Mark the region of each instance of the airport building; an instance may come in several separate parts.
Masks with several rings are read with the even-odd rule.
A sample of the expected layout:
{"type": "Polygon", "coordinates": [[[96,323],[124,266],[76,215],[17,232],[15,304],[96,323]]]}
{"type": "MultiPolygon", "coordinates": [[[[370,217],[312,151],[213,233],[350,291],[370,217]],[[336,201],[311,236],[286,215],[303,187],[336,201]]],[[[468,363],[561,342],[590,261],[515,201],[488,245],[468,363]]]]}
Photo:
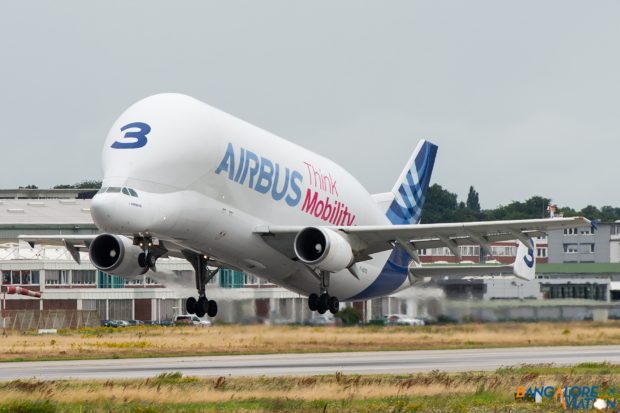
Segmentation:
{"type": "MultiPolygon", "coordinates": [[[[155,321],[167,321],[184,311],[184,298],[195,295],[193,269],[187,261],[174,258],[158,259],[158,273],[130,280],[96,270],[89,261],[86,253],[82,251],[80,263],[75,262],[66,248],[17,242],[17,235],[51,235],[55,234],[90,235],[99,232],[91,220],[89,205],[93,190],[2,190],[0,194],[0,264],[2,292],[6,291],[7,286],[19,285],[43,293],[43,299],[6,295],[4,307],[8,312],[41,314],[57,311],[76,319],[87,314],[89,318],[155,321]]],[[[609,303],[620,299],[620,223],[600,223],[594,231],[575,230],[551,231],[548,237],[536,238],[537,278],[529,282],[509,277],[442,278],[433,280],[430,284],[408,289],[393,296],[351,304],[359,310],[365,320],[377,319],[387,314],[402,313],[411,316],[435,318],[447,312],[451,304],[474,299],[484,303],[501,301],[510,307],[527,301],[529,305],[556,300],[584,300],[609,303]]],[[[244,273],[222,268],[208,286],[207,296],[218,301],[219,310],[217,319],[228,322],[259,322],[266,319],[275,322],[302,322],[312,317],[304,297],[244,273]]],[[[422,263],[513,263],[516,252],[516,242],[496,242],[491,245],[492,256],[486,256],[479,246],[461,246],[459,259],[447,248],[436,248],[419,251],[422,263]]]]}

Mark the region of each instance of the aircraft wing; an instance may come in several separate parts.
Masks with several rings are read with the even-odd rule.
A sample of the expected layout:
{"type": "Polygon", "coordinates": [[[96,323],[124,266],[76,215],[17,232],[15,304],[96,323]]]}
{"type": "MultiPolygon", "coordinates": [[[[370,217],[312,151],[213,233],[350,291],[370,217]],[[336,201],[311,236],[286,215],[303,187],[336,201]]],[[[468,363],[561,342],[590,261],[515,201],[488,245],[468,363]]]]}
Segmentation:
{"type": "MultiPolygon", "coordinates": [[[[79,251],[88,251],[90,244],[99,234],[85,235],[68,235],[19,235],[17,240],[27,242],[32,248],[36,244],[50,246],[57,246],[64,247],[68,250],[72,257],[77,263],[81,263],[79,251]]],[[[165,257],[172,257],[186,259],[182,252],[185,248],[172,242],[165,240],[165,252],[160,256],[165,257]]],[[[212,258],[209,261],[214,265],[226,265],[212,258]]]]}
{"type": "MultiPolygon", "coordinates": [[[[340,231],[350,237],[354,238],[359,248],[354,253],[358,261],[363,261],[371,254],[392,249],[397,242],[410,251],[426,248],[447,247],[458,257],[460,245],[480,245],[488,254],[492,255],[490,246],[492,242],[517,239],[528,246],[532,237],[543,235],[546,231],[558,229],[580,227],[590,227],[591,223],[588,219],[581,217],[562,218],[451,223],[405,225],[379,225],[375,226],[325,227],[333,230],[340,231]]],[[[261,236],[268,244],[292,259],[296,257],[293,246],[295,237],[305,227],[297,226],[267,226],[258,228],[254,231],[261,236]]]]}

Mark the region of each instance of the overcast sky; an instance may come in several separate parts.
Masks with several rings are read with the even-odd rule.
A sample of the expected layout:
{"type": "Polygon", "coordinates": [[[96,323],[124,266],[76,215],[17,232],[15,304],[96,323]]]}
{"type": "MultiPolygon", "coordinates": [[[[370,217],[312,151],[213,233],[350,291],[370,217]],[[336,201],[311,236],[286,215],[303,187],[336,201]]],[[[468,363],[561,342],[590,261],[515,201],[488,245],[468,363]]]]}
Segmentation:
{"type": "Polygon", "coordinates": [[[100,153],[104,137],[117,116],[136,100],[161,91],[186,93],[339,162],[373,192],[389,191],[418,140],[425,137],[440,145],[433,181],[464,197],[472,183],[479,192],[482,206],[487,208],[541,194],[561,204],[580,208],[588,204],[620,206],[620,2],[522,1],[507,2],[489,1],[373,1],[246,1],[43,1],[5,0],[0,3],[0,140],[2,144],[0,188],[32,184],[42,187],[101,178],[100,153]]]}

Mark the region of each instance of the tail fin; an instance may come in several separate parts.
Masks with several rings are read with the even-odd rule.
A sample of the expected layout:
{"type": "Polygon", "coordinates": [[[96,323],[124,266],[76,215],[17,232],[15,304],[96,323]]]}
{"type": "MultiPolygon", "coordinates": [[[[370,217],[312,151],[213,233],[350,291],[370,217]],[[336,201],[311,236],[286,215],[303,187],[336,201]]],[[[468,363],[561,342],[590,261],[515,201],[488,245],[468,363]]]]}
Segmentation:
{"type": "Polygon", "coordinates": [[[392,200],[386,214],[391,223],[395,225],[404,224],[416,224],[420,222],[423,207],[432,172],[437,151],[437,146],[425,140],[421,140],[406,165],[392,191],[392,200]]]}
{"type": "Polygon", "coordinates": [[[535,278],[535,258],[534,254],[535,246],[534,240],[530,238],[530,244],[528,247],[520,241],[518,247],[515,261],[513,265],[513,272],[515,276],[524,280],[530,281],[535,278]]]}

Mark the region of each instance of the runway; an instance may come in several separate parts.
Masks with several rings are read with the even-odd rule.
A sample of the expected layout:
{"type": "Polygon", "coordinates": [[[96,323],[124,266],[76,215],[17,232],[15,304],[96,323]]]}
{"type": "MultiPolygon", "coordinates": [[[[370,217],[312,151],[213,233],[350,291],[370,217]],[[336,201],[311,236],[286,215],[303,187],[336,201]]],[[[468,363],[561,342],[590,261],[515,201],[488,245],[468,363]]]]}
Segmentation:
{"type": "Polygon", "coordinates": [[[46,379],[119,379],[152,377],[161,373],[180,372],[184,375],[207,377],[211,376],[314,375],[333,374],[337,372],[348,374],[402,374],[433,371],[490,371],[500,367],[547,363],[558,365],[577,364],[587,362],[601,362],[620,363],[620,346],[586,346],[582,347],[542,347],[487,349],[369,352],[285,354],[193,357],[89,360],[85,361],[16,362],[0,363],[0,381],[31,378],[46,379]]]}

